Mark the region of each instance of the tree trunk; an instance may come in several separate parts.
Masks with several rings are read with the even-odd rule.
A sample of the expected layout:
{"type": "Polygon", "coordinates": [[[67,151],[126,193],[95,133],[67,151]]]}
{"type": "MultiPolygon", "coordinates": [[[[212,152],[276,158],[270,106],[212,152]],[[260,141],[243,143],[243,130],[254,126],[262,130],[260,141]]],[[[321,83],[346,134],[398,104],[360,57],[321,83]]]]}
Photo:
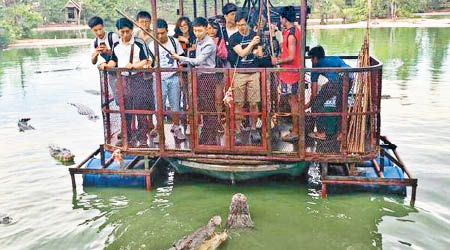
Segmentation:
{"type": "Polygon", "coordinates": [[[230,203],[229,212],[230,212],[227,221],[227,227],[230,228],[252,228],[254,227],[254,223],[251,219],[249,212],[249,207],[247,203],[247,198],[244,194],[238,193],[234,195],[233,194],[231,205],[230,203]]]}

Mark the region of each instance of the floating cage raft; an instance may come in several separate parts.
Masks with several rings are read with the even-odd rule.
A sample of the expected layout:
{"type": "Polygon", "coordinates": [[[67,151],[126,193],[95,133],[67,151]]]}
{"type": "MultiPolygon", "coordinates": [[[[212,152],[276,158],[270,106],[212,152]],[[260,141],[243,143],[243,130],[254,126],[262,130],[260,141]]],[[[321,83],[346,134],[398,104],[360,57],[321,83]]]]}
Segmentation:
{"type": "MultiPolygon", "coordinates": [[[[245,165],[235,166],[231,160],[224,166],[225,161],[192,161],[188,159],[164,158],[150,158],[146,156],[125,155],[120,162],[115,161],[113,153],[104,149],[102,144],[98,149],[76,167],[69,169],[72,180],[72,186],[76,190],[75,174],[83,174],[83,186],[110,187],[145,187],[149,192],[151,188],[151,178],[156,166],[162,161],[166,161],[178,173],[198,173],[208,175],[219,179],[242,180],[252,179],[277,174],[301,175],[308,168],[311,162],[293,162],[277,163],[250,161],[245,165]],[[255,171],[255,166],[250,164],[264,164],[256,166],[259,170],[255,171]]],[[[345,163],[321,163],[322,175],[321,174],[322,198],[327,197],[327,187],[332,193],[353,192],[371,192],[393,194],[406,196],[406,186],[412,186],[411,205],[415,203],[417,183],[417,179],[411,178],[411,175],[397,153],[397,146],[389,141],[386,137],[382,137],[380,154],[374,159],[352,165],[345,163]],[[332,173],[337,164],[343,170],[337,175],[332,173]]]]}
{"type": "MultiPolygon", "coordinates": [[[[125,77],[131,70],[122,68],[100,72],[101,105],[105,139],[104,144],[76,167],[69,169],[74,190],[76,188],[75,174],[83,174],[84,185],[122,185],[143,186],[151,190],[151,179],[160,162],[165,161],[179,172],[198,172],[224,179],[245,179],[283,172],[296,175],[313,162],[322,163],[322,197],[326,197],[327,189],[347,185],[373,189],[396,186],[403,190],[408,186],[412,186],[411,204],[415,202],[417,179],[413,178],[397,154],[396,146],[380,136],[381,116],[382,63],[368,53],[368,39],[366,39],[360,56],[339,56],[343,60],[354,60],[365,61],[356,68],[309,68],[305,67],[306,51],[306,38],[307,0],[300,0],[298,15],[300,30],[300,67],[295,69],[273,68],[222,68],[208,69],[188,68],[168,69],[157,67],[153,69],[133,70],[134,80],[125,77]],[[222,85],[224,90],[233,88],[235,74],[251,74],[257,75],[260,82],[260,102],[258,111],[236,109],[234,105],[218,108],[215,104],[215,86],[222,85]],[[335,107],[329,110],[307,112],[306,104],[311,92],[309,79],[312,73],[332,73],[338,75],[342,88],[334,89],[335,107]],[[163,106],[161,82],[161,73],[175,73],[184,84],[182,110],[175,112],[158,108],[163,106]],[[295,113],[283,109],[277,90],[280,74],[299,74],[298,100],[299,112],[295,113]],[[258,142],[239,139],[233,134],[240,122],[254,117],[261,121],[261,127],[257,129],[261,137],[258,142]],[[274,121],[281,121],[277,117],[297,118],[299,135],[296,143],[280,143],[281,133],[274,121]],[[188,125],[192,134],[182,143],[169,134],[167,120],[175,116],[183,117],[184,134],[188,125]],[[324,141],[309,137],[309,132],[314,131],[314,122],[320,120],[333,123],[330,135],[324,141]],[[157,142],[142,143],[141,125],[155,120],[159,138],[157,142]],[[210,125],[224,119],[223,134],[218,137],[216,126],[210,125]],[[333,174],[332,168],[337,164],[343,165],[344,175],[333,174]],[[110,153],[118,150],[124,157],[115,157],[110,153]],[[357,75],[352,80],[350,75],[357,75]]],[[[157,12],[156,1],[151,0],[153,26],[156,26],[157,12]]],[[[274,7],[270,15],[270,21],[279,20],[274,7]]],[[[183,5],[186,1],[180,0],[179,16],[185,15],[183,5]]],[[[331,96],[325,95],[317,99],[322,102],[328,102],[331,96]]],[[[259,7],[263,6],[260,1],[246,1],[246,3],[259,3],[259,7]]],[[[155,42],[155,55],[160,50],[155,42]]],[[[193,17],[197,16],[195,7],[193,17]]],[[[233,91],[233,100],[237,100],[233,91]]]]}

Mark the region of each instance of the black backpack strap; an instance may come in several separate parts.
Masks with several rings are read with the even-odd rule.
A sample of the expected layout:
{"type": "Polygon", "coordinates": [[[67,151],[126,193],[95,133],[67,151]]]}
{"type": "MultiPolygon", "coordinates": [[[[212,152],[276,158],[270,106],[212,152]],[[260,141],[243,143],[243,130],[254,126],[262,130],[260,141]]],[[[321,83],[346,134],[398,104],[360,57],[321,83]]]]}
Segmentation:
{"type": "Polygon", "coordinates": [[[94,43],[94,48],[97,48],[98,46],[98,39],[96,36],[94,43]]]}
{"type": "Polygon", "coordinates": [[[168,36],[169,40],[170,40],[173,47],[175,51],[176,54],[178,52],[177,49],[176,43],[173,37],[172,36],[168,36]]]}
{"type": "Polygon", "coordinates": [[[112,49],[113,45],[114,45],[113,42],[113,35],[114,33],[113,32],[109,32],[108,35],[108,42],[111,49],[112,49]]]}

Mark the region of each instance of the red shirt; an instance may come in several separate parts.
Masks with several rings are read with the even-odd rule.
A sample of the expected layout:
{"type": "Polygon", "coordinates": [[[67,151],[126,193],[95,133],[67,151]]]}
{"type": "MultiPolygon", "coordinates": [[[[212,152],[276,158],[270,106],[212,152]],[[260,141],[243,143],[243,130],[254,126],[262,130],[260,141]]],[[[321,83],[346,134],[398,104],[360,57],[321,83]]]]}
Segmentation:
{"type": "MultiPolygon", "coordinates": [[[[296,40],[296,46],[295,44],[296,49],[294,58],[295,59],[288,63],[281,64],[281,68],[294,68],[299,69],[301,64],[300,55],[301,40],[300,35],[300,29],[295,25],[289,29],[285,29],[282,31],[283,41],[281,45],[281,52],[280,59],[284,59],[289,58],[288,37],[293,34],[296,40]]],[[[296,72],[279,72],[279,76],[282,82],[288,84],[292,84],[297,83],[300,79],[300,73],[296,72]]]]}

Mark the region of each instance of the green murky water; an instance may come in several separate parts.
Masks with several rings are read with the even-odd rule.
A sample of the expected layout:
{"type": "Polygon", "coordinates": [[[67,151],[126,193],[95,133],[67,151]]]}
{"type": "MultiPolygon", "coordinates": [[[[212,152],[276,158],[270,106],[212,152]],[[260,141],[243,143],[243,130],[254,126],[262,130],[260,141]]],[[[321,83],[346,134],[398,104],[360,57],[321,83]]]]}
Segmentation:
{"type": "MultiPolygon", "coordinates": [[[[320,199],[319,193],[296,180],[270,180],[232,185],[198,179],[180,178],[171,174],[158,182],[150,194],[141,189],[85,188],[81,186],[81,178],[77,176],[78,192],[73,194],[67,167],[56,163],[49,155],[46,147],[50,143],[55,143],[72,149],[78,162],[96,148],[102,141],[102,126],[100,122],[92,122],[79,115],[67,102],[80,102],[93,108],[99,114],[99,98],[84,92],[88,89],[98,89],[98,73],[89,64],[88,47],[32,49],[0,51],[0,214],[7,214],[15,220],[9,225],[0,225],[0,249],[168,249],[171,243],[206,223],[210,217],[219,214],[225,219],[232,194],[242,192],[248,196],[251,214],[256,226],[254,230],[230,231],[230,238],[221,249],[444,249],[450,245],[450,201],[447,191],[450,187],[448,164],[450,155],[450,28],[388,28],[371,30],[371,52],[384,63],[383,93],[394,98],[382,101],[382,134],[387,135],[398,145],[402,157],[415,177],[419,178],[418,196],[415,209],[408,206],[409,199],[386,195],[364,194],[331,195],[325,200],[320,199]],[[23,117],[32,117],[31,123],[37,130],[23,133],[17,131],[17,120],[23,117]],[[41,71],[76,68],[80,70],[35,73],[41,71]]],[[[362,43],[363,30],[357,29],[339,30],[312,30],[308,38],[308,45],[323,44],[328,54],[356,55],[362,43]]]]}

